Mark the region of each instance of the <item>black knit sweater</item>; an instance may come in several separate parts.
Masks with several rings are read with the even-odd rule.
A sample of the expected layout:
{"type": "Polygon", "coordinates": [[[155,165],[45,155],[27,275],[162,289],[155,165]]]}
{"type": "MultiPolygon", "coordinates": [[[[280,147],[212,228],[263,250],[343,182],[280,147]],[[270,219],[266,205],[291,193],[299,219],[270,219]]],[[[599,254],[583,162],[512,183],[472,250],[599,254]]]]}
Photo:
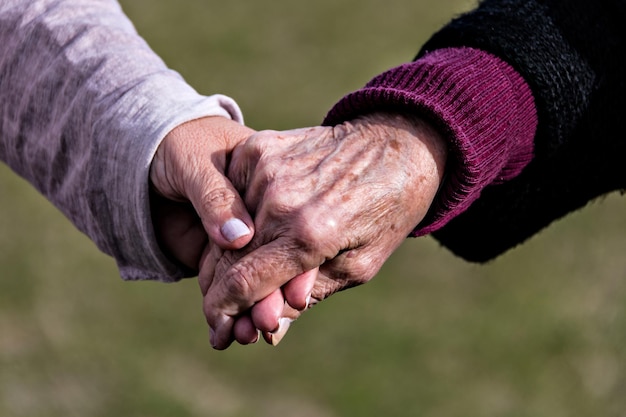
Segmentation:
{"type": "Polygon", "coordinates": [[[622,159],[626,152],[626,139],[622,130],[622,113],[626,108],[626,1],[600,0],[593,2],[578,0],[485,0],[477,9],[454,20],[431,38],[422,49],[419,56],[435,49],[463,46],[473,47],[492,53],[507,62],[521,74],[531,88],[535,101],[539,122],[535,140],[535,157],[519,176],[503,184],[488,186],[470,208],[433,234],[443,245],[465,259],[482,262],[489,260],[520,243],[562,216],[585,205],[589,201],[610,191],[626,189],[626,168],[622,159]]]}

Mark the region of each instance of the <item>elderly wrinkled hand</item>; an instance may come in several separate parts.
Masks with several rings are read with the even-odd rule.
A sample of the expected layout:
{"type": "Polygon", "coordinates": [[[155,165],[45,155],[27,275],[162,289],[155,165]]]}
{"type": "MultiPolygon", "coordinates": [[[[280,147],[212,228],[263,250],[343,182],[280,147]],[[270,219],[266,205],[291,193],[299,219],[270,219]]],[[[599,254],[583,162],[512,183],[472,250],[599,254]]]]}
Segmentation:
{"type": "Polygon", "coordinates": [[[243,250],[222,253],[217,247],[203,253],[199,278],[204,298],[204,311],[211,330],[211,343],[214,348],[225,349],[234,340],[244,343],[255,342],[259,329],[269,341],[276,342],[283,334],[290,320],[294,319],[307,307],[338,291],[367,282],[375,275],[385,261],[426,214],[436,194],[443,175],[447,150],[440,136],[431,126],[419,119],[382,113],[362,117],[334,127],[313,127],[282,132],[266,131],[257,133],[233,150],[228,176],[244,198],[245,204],[255,220],[256,235],[243,250]]]}

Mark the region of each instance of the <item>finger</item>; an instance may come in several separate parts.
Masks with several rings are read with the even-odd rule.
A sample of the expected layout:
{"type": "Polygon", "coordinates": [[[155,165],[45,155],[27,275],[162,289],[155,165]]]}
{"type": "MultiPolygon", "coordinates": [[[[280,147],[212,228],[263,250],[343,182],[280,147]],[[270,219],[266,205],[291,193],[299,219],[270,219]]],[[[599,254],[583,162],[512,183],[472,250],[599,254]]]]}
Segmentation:
{"type": "Polygon", "coordinates": [[[399,245],[403,241],[404,237],[400,236],[388,245],[371,244],[348,250],[343,252],[338,256],[320,266],[320,275],[330,278],[331,284],[327,291],[329,295],[333,292],[339,291],[361,285],[370,281],[378,272],[386,260],[399,245]]]}
{"type": "Polygon", "coordinates": [[[283,131],[265,130],[257,132],[233,149],[229,163],[227,176],[235,187],[245,199],[247,207],[256,207],[264,192],[269,179],[265,176],[252,175],[258,172],[258,165],[262,165],[279,151],[289,154],[288,147],[303,140],[305,136],[299,130],[283,131]]]}
{"type": "MultiPolygon", "coordinates": [[[[213,348],[217,350],[223,350],[229,347],[234,340],[234,335],[233,330],[235,322],[235,318],[225,315],[218,315],[217,317],[213,317],[215,326],[221,330],[219,334],[210,323],[209,325],[210,343],[213,348]]],[[[206,314],[206,306],[205,308],[205,316],[206,314]]]]}
{"type": "Polygon", "coordinates": [[[251,310],[251,316],[253,324],[256,328],[263,332],[272,332],[278,330],[279,324],[285,301],[281,289],[279,288],[254,305],[251,310]]]}
{"type": "Polygon", "coordinates": [[[262,149],[259,145],[258,133],[257,133],[234,148],[231,153],[228,165],[227,177],[231,182],[240,195],[244,195],[248,190],[248,182],[251,175],[255,172],[257,164],[262,154],[262,149]]]}
{"type": "MultiPolygon", "coordinates": [[[[293,309],[288,303],[284,303],[284,308],[278,320],[278,328],[272,332],[261,332],[264,340],[269,344],[276,346],[283,340],[293,323],[305,310],[293,309]]],[[[318,303],[340,289],[340,285],[338,282],[328,278],[320,272],[318,275],[307,301],[307,308],[312,306],[318,303]]]]}
{"type": "Polygon", "coordinates": [[[249,242],[253,234],[253,223],[238,193],[226,177],[227,157],[236,145],[249,137],[254,131],[230,119],[216,116],[197,119],[178,126],[168,134],[158,148],[151,166],[150,177],[156,191],[165,197],[179,201],[190,201],[201,220],[204,228],[212,241],[223,249],[239,249],[249,242]]]}
{"type": "Polygon", "coordinates": [[[281,289],[277,289],[268,296],[254,305],[251,310],[251,315],[253,323],[258,330],[265,332],[273,332],[278,330],[280,318],[284,317],[285,303],[287,300],[286,294],[288,290],[293,303],[288,303],[292,309],[301,311],[306,310],[310,301],[311,293],[317,277],[318,268],[305,272],[293,278],[281,289]],[[297,303],[297,306],[292,305],[297,303]]]}
{"type": "Polygon", "coordinates": [[[288,304],[284,304],[283,312],[282,310],[281,317],[278,321],[278,327],[274,331],[270,332],[261,332],[266,343],[276,346],[281,342],[294,321],[300,316],[301,312],[292,308],[288,304]]]}
{"type": "Polygon", "coordinates": [[[273,151],[271,144],[276,142],[276,137],[281,133],[267,130],[256,133],[233,149],[228,166],[227,176],[235,188],[244,199],[246,207],[252,210],[257,207],[261,197],[264,193],[267,185],[268,179],[265,175],[252,175],[257,173],[257,169],[263,158],[267,158],[273,151]]]}
{"type": "Polygon", "coordinates": [[[229,327],[222,328],[221,325],[224,320],[224,316],[234,317],[242,313],[281,287],[292,278],[308,270],[314,269],[322,263],[324,256],[317,254],[311,254],[301,250],[289,238],[279,238],[256,249],[233,264],[223,273],[217,273],[204,300],[204,309],[208,324],[215,330],[217,340],[227,340],[226,333],[231,331],[229,327]]]}
{"type": "Polygon", "coordinates": [[[235,340],[239,343],[243,345],[256,343],[259,338],[259,332],[254,325],[251,317],[248,313],[244,315],[239,317],[235,322],[233,330],[235,340]]]}
{"type": "Polygon", "coordinates": [[[188,197],[201,220],[204,227],[211,241],[222,249],[231,250],[240,249],[250,242],[253,236],[254,224],[240,196],[228,179],[214,167],[208,166],[194,181],[188,188],[188,197]]]}
{"type": "Polygon", "coordinates": [[[150,198],[152,219],[157,240],[163,250],[177,260],[191,271],[198,271],[202,252],[207,242],[208,237],[195,211],[190,204],[173,201],[160,196],[155,192],[151,192],[150,198]]]}
{"type": "Polygon", "coordinates": [[[307,309],[309,305],[311,296],[311,292],[316,281],[319,270],[319,268],[315,268],[305,272],[295,277],[285,284],[283,288],[283,292],[285,300],[291,307],[297,310],[303,311],[307,309]]]}
{"type": "Polygon", "coordinates": [[[311,293],[317,277],[318,267],[303,273],[293,278],[281,289],[276,290],[267,297],[256,304],[252,308],[252,320],[255,327],[261,331],[266,341],[271,344],[275,345],[279,343],[286,333],[291,322],[297,318],[300,314],[298,310],[303,311],[307,309],[311,299],[311,293]],[[292,299],[292,303],[286,304],[287,292],[292,299]]]}
{"type": "Polygon", "coordinates": [[[281,342],[290,327],[293,320],[285,317],[284,317],[279,320],[279,325],[277,329],[273,332],[262,332],[263,337],[266,343],[276,346],[281,342]]]}
{"type": "Polygon", "coordinates": [[[216,265],[223,255],[223,251],[216,245],[209,243],[205,247],[200,260],[200,268],[198,276],[198,280],[203,297],[206,296],[207,292],[210,287],[214,277],[215,269],[216,265]]]}

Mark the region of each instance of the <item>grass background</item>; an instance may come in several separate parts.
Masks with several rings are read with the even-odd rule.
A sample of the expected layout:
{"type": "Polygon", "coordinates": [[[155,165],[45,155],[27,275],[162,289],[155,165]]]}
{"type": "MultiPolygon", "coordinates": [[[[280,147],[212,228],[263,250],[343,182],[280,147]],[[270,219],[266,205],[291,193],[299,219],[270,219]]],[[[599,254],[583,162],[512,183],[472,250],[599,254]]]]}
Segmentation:
{"type": "MultiPolygon", "coordinates": [[[[279,348],[260,345],[211,351],[197,284],[193,279],[175,285],[121,282],[111,259],[103,255],[31,187],[0,164],[0,416],[74,416],[183,417],[200,416],[436,416],[553,417],[625,415],[626,261],[626,202],[614,195],[562,220],[517,249],[482,267],[458,260],[430,238],[407,240],[370,284],[332,297],[296,322],[279,348]]],[[[303,2],[299,1],[123,0],[122,6],[157,53],[203,94],[224,93],[238,100],[251,127],[281,129],[317,124],[338,97],[358,87],[383,70],[411,59],[429,35],[456,14],[473,6],[467,1],[352,0],[303,2]]]]}

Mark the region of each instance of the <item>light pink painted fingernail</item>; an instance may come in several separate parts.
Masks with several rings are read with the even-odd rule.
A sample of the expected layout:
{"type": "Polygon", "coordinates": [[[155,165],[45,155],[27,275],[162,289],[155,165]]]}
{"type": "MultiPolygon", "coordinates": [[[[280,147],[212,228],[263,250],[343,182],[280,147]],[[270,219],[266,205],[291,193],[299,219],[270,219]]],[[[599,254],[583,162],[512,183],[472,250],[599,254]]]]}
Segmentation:
{"type": "Polygon", "coordinates": [[[236,218],[232,218],[227,221],[222,225],[221,230],[222,235],[230,242],[232,242],[239,238],[247,235],[251,233],[251,232],[247,225],[241,220],[236,218]]]}
{"type": "Polygon", "coordinates": [[[277,346],[283,338],[290,326],[293,320],[286,318],[279,318],[279,325],[278,329],[274,332],[270,334],[271,342],[272,346],[277,346]]]}

